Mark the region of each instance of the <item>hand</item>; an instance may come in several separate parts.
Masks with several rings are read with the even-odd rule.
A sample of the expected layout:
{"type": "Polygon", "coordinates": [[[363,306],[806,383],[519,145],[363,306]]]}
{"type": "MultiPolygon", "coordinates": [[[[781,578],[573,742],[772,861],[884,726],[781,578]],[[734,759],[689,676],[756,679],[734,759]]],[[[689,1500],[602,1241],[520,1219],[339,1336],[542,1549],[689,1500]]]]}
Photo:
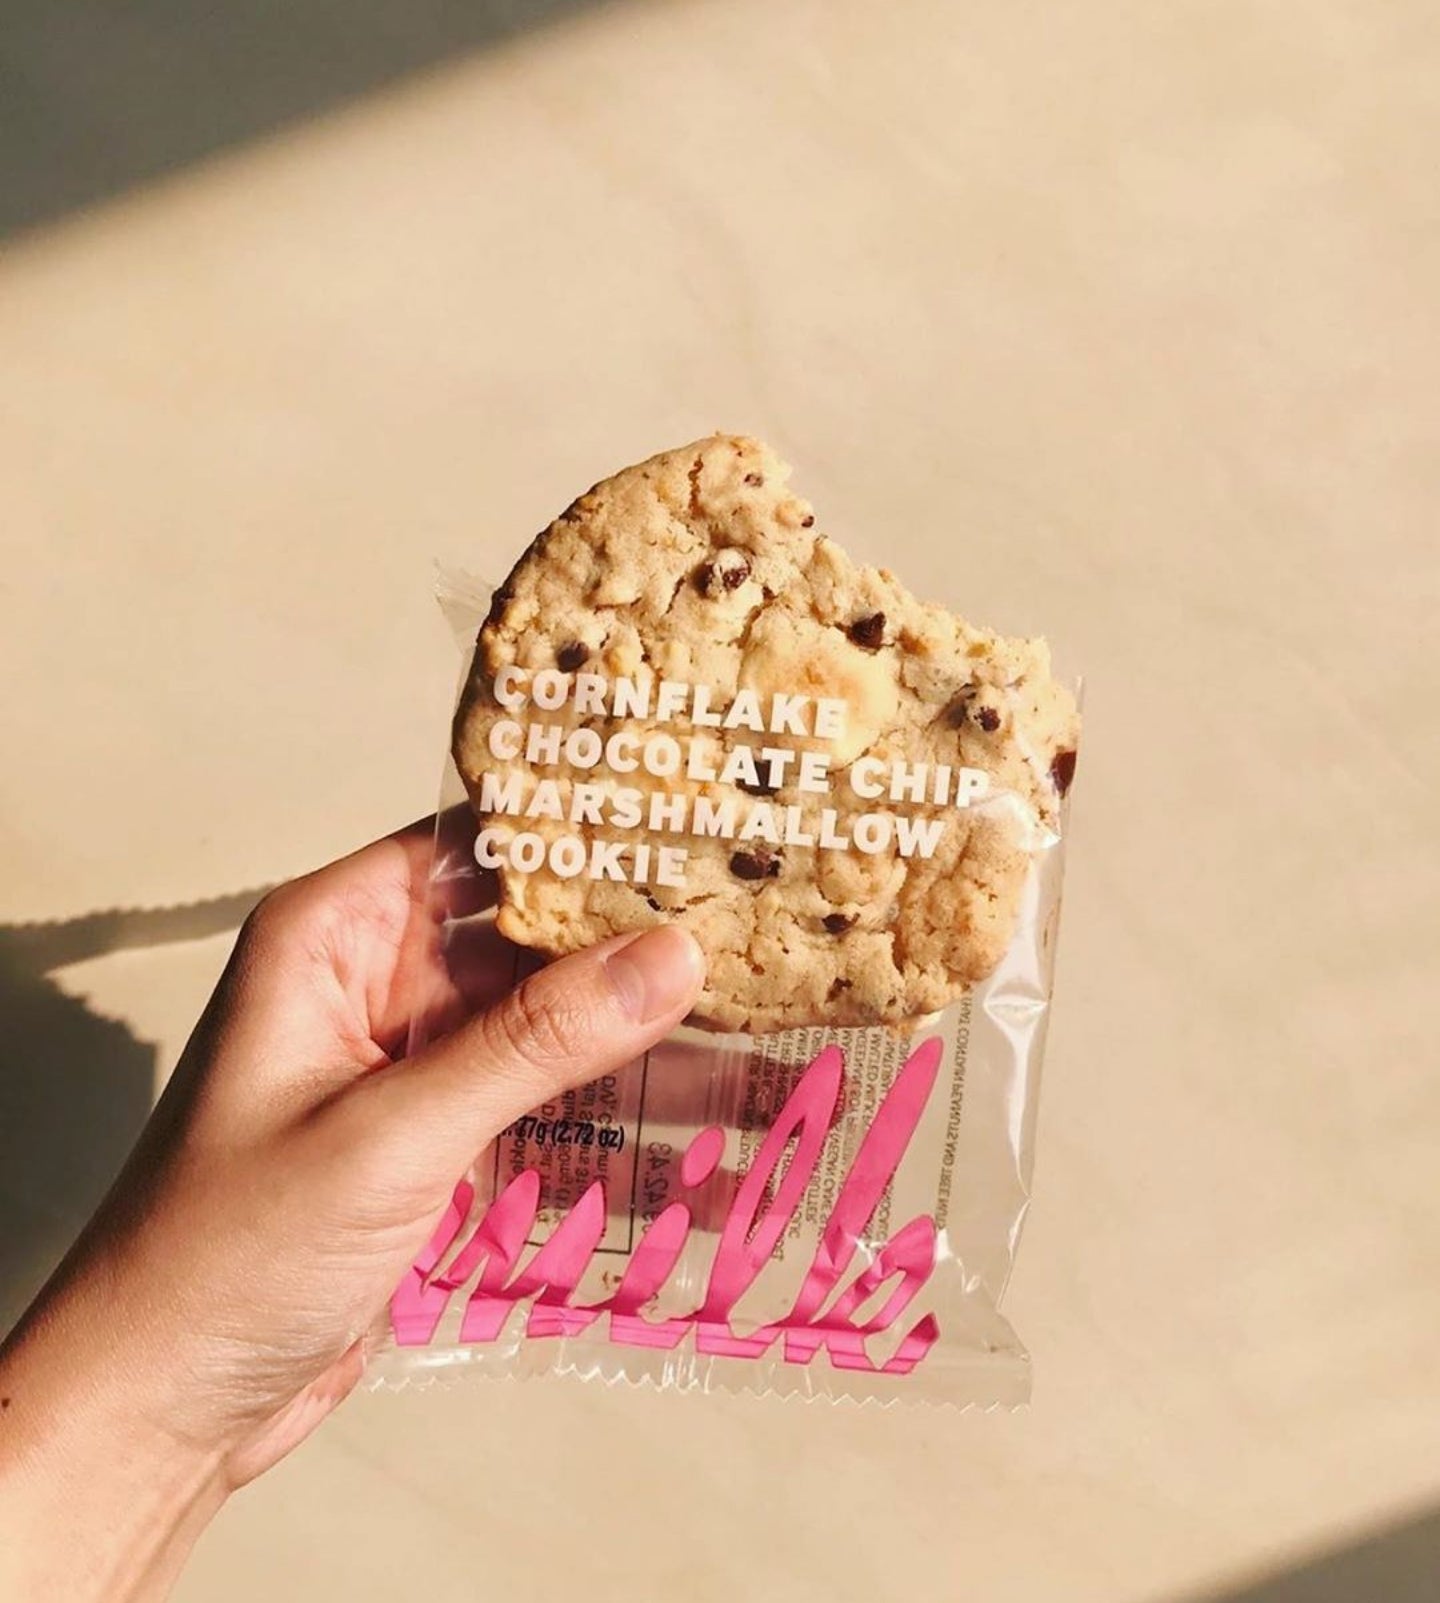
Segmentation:
{"type": "Polygon", "coordinates": [[[512,966],[485,922],[445,969],[433,960],[434,925],[425,900],[434,824],[427,820],[269,894],[247,921],[228,965],[136,1150],[101,1209],[0,1355],[0,1591],[7,1598],[120,1598],[161,1595],[199,1529],[228,1494],[288,1453],[353,1387],[364,1369],[364,1335],[429,1237],[459,1178],[500,1128],[553,1095],[622,1065],[668,1033],[692,1006],[704,964],[693,938],[673,926],[613,940],[549,966],[509,991],[512,966]],[[414,994],[428,985],[427,1006],[456,1027],[413,1057],[399,1062],[414,994]]]}

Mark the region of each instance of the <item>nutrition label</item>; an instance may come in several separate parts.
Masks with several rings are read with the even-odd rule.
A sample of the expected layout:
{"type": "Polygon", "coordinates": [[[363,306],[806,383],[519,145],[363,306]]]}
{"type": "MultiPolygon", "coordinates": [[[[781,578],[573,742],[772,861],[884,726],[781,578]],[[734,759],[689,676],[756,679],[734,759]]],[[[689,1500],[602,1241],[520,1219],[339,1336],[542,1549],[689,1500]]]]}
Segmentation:
{"type": "Polygon", "coordinates": [[[496,1194],[525,1170],[538,1172],[542,1184],[535,1241],[543,1240],[595,1181],[603,1181],[607,1202],[605,1230],[597,1251],[624,1254],[633,1250],[640,1197],[637,1158],[640,1152],[649,1068],[648,1058],[553,1099],[505,1129],[495,1143],[493,1181],[496,1194]]]}
{"type": "MultiPolygon", "coordinates": [[[[772,1122],[810,1062],[826,1045],[839,1044],[845,1052],[846,1072],[832,1122],[831,1134],[822,1151],[817,1170],[788,1226],[784,1240],[789,1242],[814,1233],[830,1216],[839,1189],[879,1105],[906,1054],[906,1043],[885,1031],[830,1031],[816,1029],[792,1032],[757,1043],[762,1049],[751,1061],[740,1128],[740,1170],[748,1170],[772,1122]]],[[[888,1192],[878,1205],[875,1227],[879,1234],[887,1232],[890,1201],[888,1192]]]]}
{"type": "Polygon", "coordinates": [[[944,1229],[948,1219],[961,1125],[964,1098],[966,1061],[969,1048],[973,998],[967,994],[956,1008],[949,1051],[953,1070],[950,1081],[947,1115],[933,1215],[937,1229],[944,1229]]]}
{"type": "MultiPolygon", "coordinates": [[[[686,1047],[672,1039],[627,1068],[553,1099],[506,1128],[494,1145],[492,1177],[495,1195],[526,1169],[538,1173],[542,1188],[533,1241],[543,1241],[597,1179],[605,1186],[606,1218],[598,1253],[630,1254],[647,1227],[671,1201],[685,1200],[697,1232],[720,1229],[739,1181],[748,1173],[804,1073],[825,1046],[839,1046],[846,1065],[829,1132],[809,1183],[774,1252],[781,1259],[792,1244],[809,1243],[823,1230],[864,1138],[915,1041],[881,1029],[835,1031],[816,1028],[756,1039],[747,1050],[686,1047]],[[727,1135],[723,1169],[697,1192],[684,1186],[679,1172],[686,1145],[699,1129],[714,1124],[727,1135]]],[[[924,1202],[942,1228],[948,1212],[960,1133],[971,1006],[967,998],[953,1013],[948,1039],[949,1072],[940,1078],[946,1100],[935,1116],[924,1202]]],[[[879,1202],[869,1232],[878,1239],[889,1235],[892,1195],[888,1189],[879,1202]]]]}

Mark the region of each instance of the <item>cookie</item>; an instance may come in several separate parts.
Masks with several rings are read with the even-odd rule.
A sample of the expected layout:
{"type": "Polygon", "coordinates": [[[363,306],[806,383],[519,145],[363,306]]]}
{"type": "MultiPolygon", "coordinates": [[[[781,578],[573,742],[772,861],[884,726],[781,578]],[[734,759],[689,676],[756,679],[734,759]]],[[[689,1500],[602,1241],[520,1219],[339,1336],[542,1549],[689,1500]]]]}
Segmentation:
{"type": "Polygon", "coordinates": [[[755,439],[717,435],[626,469],[582,495],[532,543],[494,597],[455,717],[453,753],[482,826],[476,853],[500,873],[499,928],[507,938],[554,956],[671,919],[691,929],[708,955],[708,977],[693,1020],[710,1028],[760,1033],[804,1026],[902,1025],[944,1006],[993,971],[1010,942],[1034,853],[1054,840],[1074,765],[1079,721],[1072,695],[1052,678],[1044,641],[1001,637],[912,597],[889,571],[856,565],[818,529],[812,508],[788,488],[789,468],[755,439]]]}

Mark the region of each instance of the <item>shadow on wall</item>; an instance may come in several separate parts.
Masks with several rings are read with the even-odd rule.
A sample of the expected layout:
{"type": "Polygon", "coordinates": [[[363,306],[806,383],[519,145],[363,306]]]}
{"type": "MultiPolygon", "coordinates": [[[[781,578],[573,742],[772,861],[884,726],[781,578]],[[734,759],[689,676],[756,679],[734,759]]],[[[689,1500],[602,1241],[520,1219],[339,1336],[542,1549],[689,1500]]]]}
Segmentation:
{"type": "Polygon", "coordinates": [[[395,80],[590,6],[597,0],[286,0],[127,0],[7,0],[0,32],[0,234],[10,233],[122,192],[229,146],[325,111],[395,80]]]}
{"type": "Polygon", "coordinates": [[[1352,1545],[1326,1553],[1298,1567],[1262,1579],[1237,1590],[1211,1595],[1202,1603],[1435,1603],[1440,1597],[1440,1514],[1439,1510],[1380,1531],[1352,1545]]]}
{"type": "Polygon", "coordinates": [[[150,1111],[156,1064],[156,1048],[134,1036],[123,1024],[94,1015],[83,1002],[65,994],[48,976],[62,966],[118,950],[201,938],[237,927],[263,891],[254,890],[173,909],[102,913],[58,923],[0,927],[0,1275],[0,1336],[11,1327],[96,1207],[129,1152],[150,1111]]]}

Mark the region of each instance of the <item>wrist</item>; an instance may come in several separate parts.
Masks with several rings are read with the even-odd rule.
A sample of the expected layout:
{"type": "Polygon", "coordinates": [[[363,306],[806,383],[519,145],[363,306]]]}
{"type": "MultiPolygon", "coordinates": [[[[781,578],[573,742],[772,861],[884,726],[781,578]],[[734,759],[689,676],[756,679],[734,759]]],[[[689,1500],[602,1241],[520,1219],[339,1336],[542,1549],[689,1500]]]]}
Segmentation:
{"type": "Polygon", "coordinates": [[[81,1603],[162,1597],[189,1547],[226,1499],[221,1452],[175,1438],[160,1422],[153,1402],[164,1377],[148,1366],[162,1361],[135,1348],[114,1300],[88,1307],[94,1298],[62,1288],[47,1294],[0,1351],[0,1596],[22,1600],[62,1597],[81,1603]]]}

